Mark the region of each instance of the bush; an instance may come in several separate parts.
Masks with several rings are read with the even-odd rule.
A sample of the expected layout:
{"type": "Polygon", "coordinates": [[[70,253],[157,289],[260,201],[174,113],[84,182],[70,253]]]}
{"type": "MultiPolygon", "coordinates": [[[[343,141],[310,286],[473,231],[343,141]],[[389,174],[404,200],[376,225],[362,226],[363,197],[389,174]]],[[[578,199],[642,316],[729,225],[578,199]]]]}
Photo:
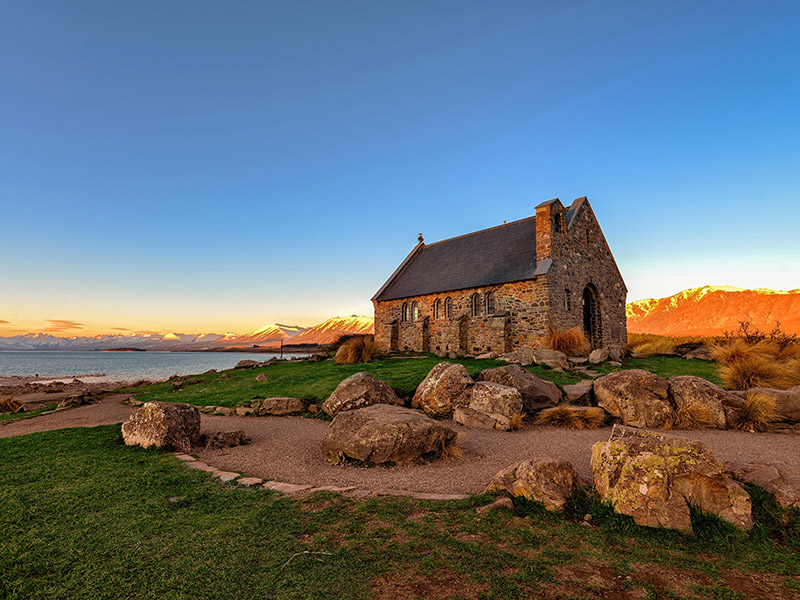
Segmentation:
{"type": "Polygon", "coordinates": [[[566,404],[562,404],[553,408],[542,410],[538,415],[534,422],[536,425],[564,427],[570,429],[596,429],[602,427],[605,421],[605,413],[603,409],[594,407],[586,409],[582,407],[574,407],[566,404]]]}
{"type": "Polygon", "coordinates": [[[726,388],[741,390],[745,390],[756,387],[778,388],[783,389],[790,386],[786,385],[792,379],[792,375],[789,371],[790,366],[777,362],[773,358],[763,355],[753,354],[722,365],[720,369],[720,376],[726,388]]]}
{"type": "Polygon", "coordinates": [[[711,427],[715,424],[714,417],[712,413],[706,406],[698,404],[685,404],[677,407],[673,414],[670,425],[674,429],[705,429],[711,427]]]}
{"type": "Polygon", "coordinates": [[[344,342],[337,351],[335,357],[336,364],[349,364],[365,362],[370,362],[378,358],[380,354],[378,347],[375,342],[373,336],[369,335],[354,336],[344,342]]]}
{"type": "Polygon", "coordinates": [[[779,419],[775,401],[773,397],[764,393],[750,393],[746,395],[745,402],[742,413],[736,425],[737,428],[749,431],[763,431],[769,424],[773,423],[779,419]]]}
{"type": "Polygon", "coordinates": [[[15,413],[21,411],[23,408],[23,404],[12,396],[7,397],[0,397],[0,412],[7,413],[15,413]]]}
{"type": "Polygon", "coordinates": [[[589,342],[582,330],[577,327],[574,327],[568,330],[564,330],[548,325],[548,332],[543,341],[546,347],[562,352],[567,355],[583,353],[589,350],[589,342]]]}

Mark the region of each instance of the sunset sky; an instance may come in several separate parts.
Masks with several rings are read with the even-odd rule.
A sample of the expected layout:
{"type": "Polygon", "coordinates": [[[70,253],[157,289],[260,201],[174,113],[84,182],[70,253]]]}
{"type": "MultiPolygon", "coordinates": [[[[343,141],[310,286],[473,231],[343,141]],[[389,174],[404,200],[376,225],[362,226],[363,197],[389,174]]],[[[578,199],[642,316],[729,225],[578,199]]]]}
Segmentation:
{"type": "Polygon", "coordinates": [[[311,325],[334,315],[373,314],[369,299],[423,234],[430,242],[532,215],[540,201],[588,196],[628,285],[629,301],[707,284],[800,289],[800,2],[463,2],[79,2],[64,2],[3,2],[0,11],[0,336],[37,331],[69,336],[131,331],[244,332],[269,322],[311,325]]]}

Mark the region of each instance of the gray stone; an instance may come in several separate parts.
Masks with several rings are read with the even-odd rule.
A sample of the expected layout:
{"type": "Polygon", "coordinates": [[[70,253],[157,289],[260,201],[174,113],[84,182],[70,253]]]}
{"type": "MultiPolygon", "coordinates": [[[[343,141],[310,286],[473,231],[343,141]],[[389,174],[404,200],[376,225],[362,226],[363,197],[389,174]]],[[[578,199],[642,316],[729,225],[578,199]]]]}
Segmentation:
{"type": "Polygon", "coordinates": [[[235,412],[233,408],[221,406],[217,406],[212,414],[218,415],[229,416],[234,414],[235,412]]]}
{"type": "Polygon", "coordinates": [[[584,379],[574,384],[563,386],[564,397],[567,404],[580,405],[588,406],[593,404],[593,392],[594,380],[588,380],[584,379]]]}
{"type": "Polygon", "coordinates": [[[609,356],[609,351],[606,349],[599,348],[592,351],[588,357],[589,363],[594,364],[599,364],[608,360],[609,356]]]}
{"type": "Polygon", "coordinates": [[[778,505],[785,509],[800,509],[800,468],[786,465],[776,465],[749,463],[726,463],[726,469],[737,480],[756,485],[769,493],[778,505]]]}
{"type": "Polygon", "coordinates": [[[521,394],[517,389],[496,383],[482,381],[475,384],[471,390],[469,408],[484,414],[495,420],[494,428],[505,430],[511,429],[513,415],[521,415],[523,411],[523,403],[521,394]]]}
{"type": "Polygon", "coordinates": [[[187,453],[199,436],[200,428],[200,415],[197,408],[188,404],[147,402],[133,414],[129,418],[122,426],[122,435],[126,445],[137,445],[145,448],[153,446],[168,449],[173,449],[187,453]]]}
{"type": "Polygon", "coordinates": [[[263,400],[260,405],[257,411],[259,415],[268,415],[277,416],[293,414],[305,412],[306,408],[306,403],[302,400],[298,398],[284,397],[272,397],[263,400]]]}
{"type": "Polygon", "coordinates": [[[210,466],[204,462],[200,461],[184,462],[184,464],[189,468],[211,473],[218,470],[210,466]]]}
{"type": "Polygon", "coordinates": [[[522,397],[524,411],[531,413],[541,409],[556,406],[561,400],[561,390],[552,382],[543,380],[532,373],[515,364],[481,371],[478,375],[477,380],[495,383],[515,388],[519,391],[522,397]]]}
{"type": "Polygon", "coordinates": [[[298,485],[284,482],[272,481],[267,481],[261,487],[275,491],[288,495],[294,495],[311,490],[314,486],[310,485],[298,485]]]}
{"type": "Polygon", "coordinates": [[[498,509],[513,511],[514,507],[513,501],[507,495],[499,498],[490,504],[479,507],[476,512],[480,515],[486,514],[494,510],[500,510],[498,509]]]}
{"type": "Polygon", "coordinates": [[[669,380],[671,395],[676,407],[676,414],[683,410],[690,410],[695,406],[706,412],[709,420],[705,426],[724,430],[728,424],[723,403],[731,398],[730,394],[720,387],[702,378],[694,376],[673,376],[669,380]]]}
{"type": "Polygon", "coordinates": [[[253,408],[252,407],[248,407],[240,406],[235,409],[235,412],[237,416],[245,417],[251,415],[255,412],[253,408]]]}
{"type": "Polygon", "coordinates": [[[543,503],[548,510],[559,511],[564,510],[565,505],[576,489],[578,478],[570,462],[555,460],[548,457],[537,457],[517,463],[499,472],[487,488],[487,492],[504,490],[514,496],[518,496],[543,503]]]}
{"type": "Polygon", "coordinates": [[[562,352],[550,349],[538,348],[533,351],[533,359],[536,364],[549,366],[551,368],[559,368],[568,369],[570,365],[565,354],[562,352]]]}
{"type": "Polygon", "coordinates": [[[489,416],[476,410],[463,406],[459,406],[454,410],[453,420],[463,426],[482,429],[494,429],[496,424],[496,420],[489,416]]]}
{"type": "Polygon", "coordinates": [[[228,482],[232,481],[240,476],[239,473],[224,471],[213,471],[212,476],[219,479],[223,482],[228,482]]]}
{"type": "Polygon", "coordinates": [[[800,421],[800,392],[791,390],[782,390],[767,388],[753,388],[748,390],[744,395],[752,393],[762,393],[773,398],[775,402],[775,406],[778,413],[782,420],[789,422],[796,422],[800,421]]]}
{"type": "Polygon", "coordinates": [[[334,417],[341,411],[349,411],[377,404],[402,405],[402,401],[387,383],[376,379],[370,374],[366,372],[359,372],[343,380],[329,397],[322,405],[323,411],[334,417]]]}
{"type": "Polygon", "coordinates": [[[669,399],[669,384],[667,380],[643,370],[627,370],[609,374],[594,381],[594,392],[598,405],[614,417],[620,418],[623,424],[635,427],[662,427],[672,422],[673,412],[669,399]]]}
{"type": "Polygon", "coordinates": [[[449,362],[442,362],[434,366],[417,388],[411,403],[413,408],[420,408],[428,415],[435,418],[449,418],[456,407],[468,405],[470,398],[470,391],[474,383],[463,365],[449,362]]]}
{"type": "Polygon", "coordinates": [[[236,480],[236,482],[239,485],[245,487],[251,487],[258,486],[264,483],[263,479],[256,477],[242,477],[236,480]]]}

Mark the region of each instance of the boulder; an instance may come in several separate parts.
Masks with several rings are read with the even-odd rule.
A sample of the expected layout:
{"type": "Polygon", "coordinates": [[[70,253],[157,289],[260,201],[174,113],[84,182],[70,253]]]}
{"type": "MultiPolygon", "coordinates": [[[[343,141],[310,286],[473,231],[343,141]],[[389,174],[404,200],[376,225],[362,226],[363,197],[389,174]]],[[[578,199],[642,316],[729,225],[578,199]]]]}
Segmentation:
{"type": "Polygon", "coordinates": [[[403,405],[402,401],[387,383],[376,379],[370,374],[366,372],[359,372],[343,380],[329,397],[322,405],[322,410],[331,416],[335,416],[341,411],[353,410],[376,404],[384,404],[403,405]]]}
{"type": "Polygon", "coordinates": [[[573,384],[564,386],[563,388],[565,403],[573,405],[581,405],[588,406],[593,404],[593,394],[594,380],[589,379],[585,379],[573,384]]]}
{"type": "Polygon", "coordinates": [[[568,369],[570,366],[565,353],[555,350],[538,348],[533,351],[533,358],[535,363],[539,365],[545,365],[553,369],[557,368],[568,369]]]}
{"type": "Polygon", "coordinates": [[[395,405],[376,404],[363,408],[339,412],[332,421],[328,434],[322,443],[322,452],[334,461],[346,457],[369,464],[402,463],[418,459],[426,455],[440,453],[444,448],[455,440],[456,435],[454,431],[420,411],[395,405]]]}
{"type": "Polygon", "coordinates": [[[129,418],[122,426],[122,435],[126,445],[137,445],[145,448],[153,446],[185,452],[189,452],[193,443],[198,439],[200,432],[200,414],[197,408],[188,404],[173,403],[147,402],[133,414],[129,418]]]}
{"type": "Polygon", "coordinates": [[[261,363],[251,360],[242,360],[237,363],[234,367],[234,369],[244,369],[255,368],[261,366],[261,363]]]}
{"type": "Polygon", "coordinates": [[[532,373],[515,364],[481,371],[477,376],[477,380],[495,383],[515,388],[520,392],[523,400],[523,407],[525,411],[531,413],[544,408],[555,406],[561,401],[561,391],[555,383],[543,380],[532,373]]]}
{"type": "Polygon", "coordinates": [[[273,397],[263,400],[260,404],[257,411],[257,415],[270,415],[275,416],[286,415],[305,412],[307,407],[305,402],[299,398],[281,397],[273,397]]]}
{"type": "Polygon", "coordinates": [[[477,356],[476,359],[481,360],[495,359],[498,357],[498,353],[493,351],[492,352],[484,353],[477,356]]]}
{"type": "Polygon", "coordinates": [[[768,492],[779,506],[786,509],[800,509],[800,468],[784,465],[775,465],[748,463],[728,463],[725,468],[736,480],[756,485],[768,492]]]}
{"type": "Polygon", "coordinates": [[[459,406],[454,409],[453,418],[455,422],[467,427],[483,429],[494,429],[496,424],[496,420],[489,416],[476,410],[472,409],[467,406],[459,406]]]}
{"type": "Polygon", "coordinates": [[[533,364],[535,358],[534,349],[530,347],[524,346],[511,352],[506,353],[499,357],[499,360],[512,363],[517,363],[523,366],[527,366],[533,364]]]}
{"type": "Polygon", "coordinates": [[[235,408],[235,413],[237,416],[246,417],[252,415],[255,411],[255,409],[249,406],[239,406],[235,408]]]}
{"type": "Polygon", "coordinates": [[[749,530],[752,526],[751,501],[746,491],[726,475],[723,466],[708,448],[699,442],[660,434],[638,435],[631,430],[619,437],[617,427],[609,441],[593,444],[591,466],[596,488],[602,500],[611,502],[618,513],[631,516],[638,525],[669,528],[691,533],[690,505],[708,513],[715,514],[740,529],[749,530]]]}
{"type": "Polygon", "coordinates": [[[710,361],[714,360],[710,349],[704,346],[699,347],[685,353],[683,356],[684,359],[690,359],[699,360],[710,361]]]}
{"type": "Polygon", "coordinates": [[[235,410],[230,407],[221,406],[217,406],[213,412],[214,416],[215,415],[229,416],[235,414],[235,410]]]}
{"type": "Polygon", "coordinates": [[[249,444],[251,440],[245,434],[242,430],[224,432],[220,431],[209,433],[200,434],[196,444],[197,445],[207,450],[214,449],[228,448],[243,445],[249,444]]]}
{"type": "Polygon", "coordinates": [[[256,377],[256,381],[259,382],[263,382],[268,380],[270,376],[266,373],[259,373],[256,377]]]}
{"type": "Polygon", "coordinates": [[[512,417],[517,414],[521,415],[523,410],[523,401],[520,392],[514,388],[491,382],[477,382],[471,389],[469,408],[492,418],[496,429],[509,430],[512,424],[512,417]]]}
{"type": "Polygon", "coordinates": [[[594,381],[594,392],[598,405],[606,410],[609,414],[620,419],[623,424],[636,427],[663,427],[671,422],[673,412],[669,399],[669,384],[667,380],[643,370],[634,369],[611,373],[594,381]]]}
{"type": "Polygon", "coordinates": [[[742,397],[750,393],[762,393],[772,397],[775,401],[775,407],[782,420],[789,422],[796,422],[800,421],[800,390],[788,389],[790,390],[782,390],[767,388],[752,388],[743,393],[742,397]]]}
{"type": "Polygon", "coordinates": [[[500,471],[486,489],[487,492],[504,490],[514,496],[523,497],[527,499],[542,502],[549,511],[562,511],[575,490],[578,482],[578,477],[570,463],[565,461],[559,461],[546,457],[537,457],[533,459],[520,462],[500,471]]]}
{"type": "Polygon", "coordinates": [[[449,418],[456,407],[468,405],[470,398],[470,391],[474,382],[463,365],[447,362],[443,362],[435,365],[418,387],[412,400],[412,407],[421,409],[430,416],[437,418],[449,418]]]}
{"type": "Polygon", "coordinates": [[[600,348],[599,348],[592,351],[589,355],[588,359],[589,363],[594,364],[599,364],[609,359],[609,350],[600,348]]]}
{"type": "Polygon", "coordinates": [[[710,420],[707,426],[712,428],[725,429],[728,425],[725,410],[724,402],[733,396],[720,387],[702,378],[694,376],[674,376],[669,379],[670,391],[678,414],[682,410],[690,411],[695,405],[705,412],[710,420]]]}

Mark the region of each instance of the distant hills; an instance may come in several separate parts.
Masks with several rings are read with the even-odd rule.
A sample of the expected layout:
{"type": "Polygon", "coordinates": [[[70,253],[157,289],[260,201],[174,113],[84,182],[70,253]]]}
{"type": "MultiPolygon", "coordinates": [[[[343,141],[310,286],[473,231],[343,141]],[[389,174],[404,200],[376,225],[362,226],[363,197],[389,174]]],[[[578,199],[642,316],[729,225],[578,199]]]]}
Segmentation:
{"type": "Polygon", "coordinates": [[[766,289],[744,289],[727,286],[709,286],[685,290],[667,298],[641,300],[628,304],[626,308],[628,332],[678,336],[683,335],[713,336],[736,329],[741,321],[747,321],[761,330],[770,330],[780,321],[782,331],[800,335],[800,289],[781,291],[766,289]]]}
{"type": "Polygon", "coordinates": [[[285,345],[320,345],[330,343],[342,334],[355,333],[373,333],[373,317],[353,315],[349,317],[335,317],[310,328],[289,325],[269,324],[242,335],[228,332],[223,334],[209,333],[194,334],[178,333],[156,334],[110,334],[87,337],[59,337],[43,333],[21,335],[9,337],[0,337],[0,350],[83,351],[124,349],[135,349],[155,351],[206,351],[218,349],[234,349],[247,350],[256,345],[260,347],[279,347],[282,340],[285,345]]]}

